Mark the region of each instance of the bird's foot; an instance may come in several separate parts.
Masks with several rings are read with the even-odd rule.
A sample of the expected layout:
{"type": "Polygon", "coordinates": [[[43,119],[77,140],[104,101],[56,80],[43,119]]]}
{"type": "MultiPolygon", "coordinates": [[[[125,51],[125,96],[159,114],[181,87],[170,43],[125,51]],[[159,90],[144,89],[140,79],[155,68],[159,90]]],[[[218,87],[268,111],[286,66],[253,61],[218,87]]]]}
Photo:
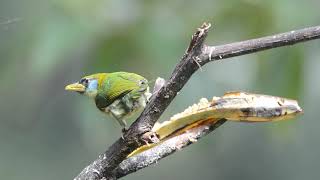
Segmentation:
{"type": "Polygon", "coordinates": [[[129,130],[125,127],[123,128],[122,129],[122,133],[124,134],[129,130]]]}
{"type": "Polygon", "coordinates": [[[124,134],[129,130],[125,127],[123,128],[122,128],[121,132],[122,130],[121,138],[124,139],[124,134]]]}

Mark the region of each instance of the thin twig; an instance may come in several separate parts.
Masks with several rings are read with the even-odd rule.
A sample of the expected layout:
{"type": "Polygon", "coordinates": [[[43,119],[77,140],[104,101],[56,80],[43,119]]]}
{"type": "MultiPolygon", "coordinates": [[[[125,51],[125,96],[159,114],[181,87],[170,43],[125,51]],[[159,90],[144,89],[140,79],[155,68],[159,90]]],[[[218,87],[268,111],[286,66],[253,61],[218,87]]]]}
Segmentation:
{"type": "Polygon", "coordinates": [[[320,38],[320,26],[317,26],[299,30],[284,33],[257,39],[217,46],[207,46],[203,44],[208,32],[210,25],[205,23],[196,32],[192,37],[192,39],[186,52],[174,70],[170,78],[165,84],[157,93],[153,95],[149,103],[140,116],[131,126],[124,136],[124,139],[120,138],[104,153],[100,156],[80,173],[75,179],[80,180],[88,179],[93,180],[104,179],[116,179],[115,170],[119,165],[132,151],[141,146],[145,142],[141,138],[143,134],[150,132],[155,123],[177,94],[183,87],[195,71],[205,64],[212,61],[242,55],[273,48],[290,45],[301,42],[320,38]],[[196,64],[193,59],[198,59],[196,64]]]}

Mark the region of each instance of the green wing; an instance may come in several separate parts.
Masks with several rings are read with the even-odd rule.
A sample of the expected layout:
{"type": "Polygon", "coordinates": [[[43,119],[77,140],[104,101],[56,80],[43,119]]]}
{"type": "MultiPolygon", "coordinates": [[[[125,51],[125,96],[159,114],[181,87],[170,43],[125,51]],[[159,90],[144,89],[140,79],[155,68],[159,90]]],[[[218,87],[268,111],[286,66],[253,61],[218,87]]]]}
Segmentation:
{"type": "Polygon", "coordinates": [[[132,73],[120,72],[116,72],[114,73],[110,73],[105,79],[102,83],[98,90],[98,93],[95,99],[96,105],[100,110],[101,110],[107,107],[114,102],[114,101],[123,97],[127,94],[139,88],[139,83],[138,85],[141,76],[132,73]]]}

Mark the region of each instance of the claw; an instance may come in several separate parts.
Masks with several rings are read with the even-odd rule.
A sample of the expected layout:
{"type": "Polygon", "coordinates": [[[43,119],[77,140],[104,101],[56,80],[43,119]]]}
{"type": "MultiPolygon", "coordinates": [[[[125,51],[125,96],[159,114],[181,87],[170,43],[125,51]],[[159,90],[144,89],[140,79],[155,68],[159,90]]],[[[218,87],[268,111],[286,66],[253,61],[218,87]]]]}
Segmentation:
{"type": "Polygon", "coordinates": [[[122,127],[122,132],[123,134],[127,132],[128,130],[125,126],[123,129],[122,127]]]}
{"type": "Polygon", "coordinates": [[[121,137],[124,141],[124,134],[129,130],[125,127],[121,129],[123,130],[121,130],[122,132],[121,137]]]}

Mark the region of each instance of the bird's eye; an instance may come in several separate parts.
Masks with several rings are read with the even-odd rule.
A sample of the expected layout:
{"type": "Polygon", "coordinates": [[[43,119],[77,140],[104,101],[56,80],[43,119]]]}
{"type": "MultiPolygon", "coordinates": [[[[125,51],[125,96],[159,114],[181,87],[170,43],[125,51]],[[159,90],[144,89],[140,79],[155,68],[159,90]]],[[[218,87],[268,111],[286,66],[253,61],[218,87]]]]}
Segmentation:
{"type": "Polygon", "coordinates": [[[85,85],[86,86],[87,85],[89,80],[85,78],[84,78],[80,80],[79,83],[85,85]]]}

